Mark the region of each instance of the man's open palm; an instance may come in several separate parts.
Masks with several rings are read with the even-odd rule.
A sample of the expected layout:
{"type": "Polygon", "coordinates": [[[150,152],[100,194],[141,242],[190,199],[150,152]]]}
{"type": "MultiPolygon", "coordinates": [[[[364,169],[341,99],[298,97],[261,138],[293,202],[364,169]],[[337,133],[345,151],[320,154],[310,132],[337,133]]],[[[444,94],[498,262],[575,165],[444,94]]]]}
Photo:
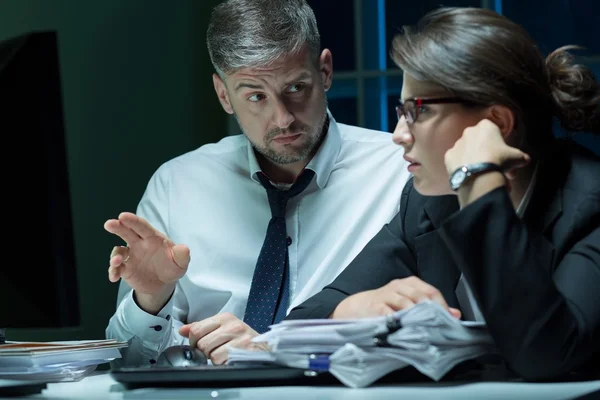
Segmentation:
{"type": "Polygon", "coordinates": [[[118,219],[112,219],[107,221],[104,226],[107,231],[120,237],[127,243],[127,247],[123,246],[116,246],[111,253],[109,271],[109,278],[111,282],[116,282],[122,278],[137,292],[152,295],[157,294],[167,286],[176,282],[186,273],[190,258],[190,252],[188,247],[184,245],[176,245],[162,233],[158,231],[146,220],[132,213],[121,213],[118,219]]]}

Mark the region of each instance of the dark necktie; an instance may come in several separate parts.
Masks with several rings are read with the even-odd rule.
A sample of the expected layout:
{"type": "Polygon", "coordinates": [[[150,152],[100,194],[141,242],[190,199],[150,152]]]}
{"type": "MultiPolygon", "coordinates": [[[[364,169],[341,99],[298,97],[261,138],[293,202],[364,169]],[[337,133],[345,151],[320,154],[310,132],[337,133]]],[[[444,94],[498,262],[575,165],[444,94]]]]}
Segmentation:
{"type": "Polygon", "coordinates": [[[264,242],[260,252],[254,272],[244,318],[244,322],[260,334],[266,332],[269,326],[282,320],[285,316],[289,302],[288,239],[285,217],[287,203],[290,198],[295,196],[303,191],[311,181],[315,172],[306,168],[289,190],[283,191],[272,186],[268,179],[263,173],[259,173],[258,177],[267,192],[272,216],[268,226],[264,242]]]}

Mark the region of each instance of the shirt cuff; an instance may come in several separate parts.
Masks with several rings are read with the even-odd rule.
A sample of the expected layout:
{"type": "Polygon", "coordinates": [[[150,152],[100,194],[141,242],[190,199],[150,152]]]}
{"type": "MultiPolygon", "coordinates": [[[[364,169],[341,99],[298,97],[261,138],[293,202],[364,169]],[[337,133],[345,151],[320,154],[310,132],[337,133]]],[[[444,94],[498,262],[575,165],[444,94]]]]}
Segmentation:
{"type": "Polygon", "coordinates": [[[120,311],[121,324],[125,329],[133,335],[138,337],[144,341],[159,343],[163,341],[164,335],[170,331],[174,299],[173,294],[166,305],[161,309],[157,315],[150,314],[140,308],[134,299],[132,289],[120,305],[120,311]]]}

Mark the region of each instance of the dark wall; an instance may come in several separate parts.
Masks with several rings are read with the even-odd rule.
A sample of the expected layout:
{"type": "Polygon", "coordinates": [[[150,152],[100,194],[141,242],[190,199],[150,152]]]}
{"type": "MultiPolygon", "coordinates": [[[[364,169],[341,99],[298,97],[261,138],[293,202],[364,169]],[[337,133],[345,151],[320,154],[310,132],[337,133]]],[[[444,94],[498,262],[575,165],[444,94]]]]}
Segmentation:
{"type": "Polygon", "coordinates": [[[217,0],[179,0],[172,2],[161,0],[1,0],[0,5],[0,40],[34,30],[54,30],[58,32],[60,65],[62,72],[68,155],[82,314],[82,326],[76,329],[50,330],[13,329],[6,332],[9,340],[66,340],[103,338],[106,324],[115,307],[117,284],[111,284],[107,278],[109,254],[113,246],[122,243],[103,229],[104,220],[117,216],[120,211],[134,211],[150,176],[159,165],[168,159],[206,143],[216,141],[227,134],[227,119],[218,102],[212,86],[212,70],[205,44],[205,32],[210,12],[217,0]]]}

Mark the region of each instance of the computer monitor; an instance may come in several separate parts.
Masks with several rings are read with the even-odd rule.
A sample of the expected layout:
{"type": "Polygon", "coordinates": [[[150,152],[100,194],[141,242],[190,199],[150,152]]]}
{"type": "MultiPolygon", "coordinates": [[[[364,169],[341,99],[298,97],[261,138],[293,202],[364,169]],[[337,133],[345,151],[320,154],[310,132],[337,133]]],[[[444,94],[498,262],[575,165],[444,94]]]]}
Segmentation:
{"type": "Polygon", "coordinates": [[[2,242],[0,253],[0,328],[5,330],[9,341],[11,328],[54,328],[79,326],[79,303],[71,209],[70,189],[67,157],[57,34],[52,31],[24,33],[0,42],[0,148],[4,166],[0,179],[0,198],[2,242]]]}

